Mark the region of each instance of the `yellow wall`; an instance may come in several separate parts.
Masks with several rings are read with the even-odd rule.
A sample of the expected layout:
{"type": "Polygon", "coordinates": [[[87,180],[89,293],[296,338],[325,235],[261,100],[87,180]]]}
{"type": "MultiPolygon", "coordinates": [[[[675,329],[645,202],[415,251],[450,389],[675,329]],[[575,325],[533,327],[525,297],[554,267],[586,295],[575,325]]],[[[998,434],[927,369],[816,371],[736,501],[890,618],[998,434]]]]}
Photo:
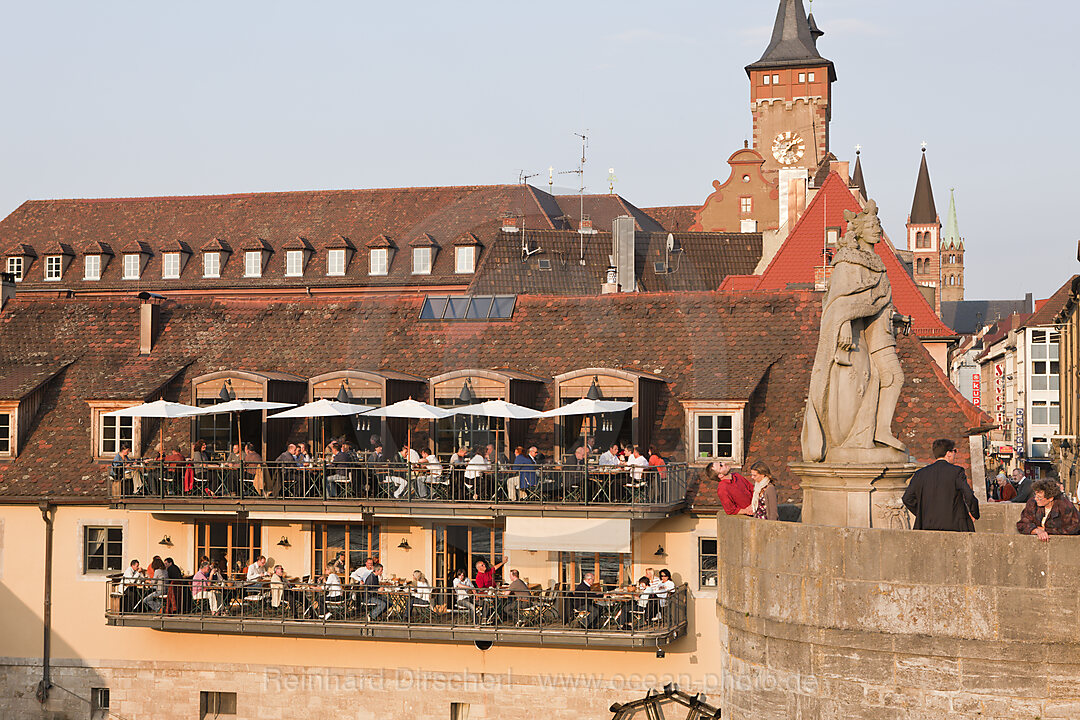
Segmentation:
{"type": "MultiPolygon", "coordinates": [[[[714,536],[716,523],[711,517],[699,519],[685,515],[635,528],[633,573],[639,576],[645,567],[670,567],[677,583],[690,582],[691,598],[689,635],[666,648],[667,658],[658,660],[650,650],[575,649],[498,645],[482,653],[471,644],[427,643],[374,640],[333,640],[189,634],[128,627],[108,627],[105,622],[105,580],[86,576],[79,573],[82,544],[80,523],[125,524],[124,565],[134,556],[146,565],[153,554],[170,555],[188,572],[194,552],[193,526],[174,517],[96,507],[63,507],[56,509],[53,581],[53,656],[96,662],[110,659],[185,662],[214,658],[214,662],[353,667],[421,668],[434,671],[543,674],[548,673],[643,673],[688,674],[683,685],[709,668],[717,668],[715,591],[697,591],[697,535],[714,536]],[[157,543],[167,533],[174,545],[166,549],[157,543]],[[653,556],[659,543],[668,551],[665,559],[653,556]]],[[[41,656],[44,541],[44,523],[36,506],[0,507],[3,529],[0,616],[4,617],[6,632],[0,636],[0,657],[37,657],[41,656]]],[[[430,524],[408,519],[378,519],[384,527],[382,545],[387,574],[409,575],[414,568],[430,573],[432,558],[430,524]],[[409,538],[411,550],[398,549],[402,537],[409,538]]],[[[306,574],[310,556],[310,522],[263,520],[263,544],[271,561],[282,563],[291,574],[306,574]],[[292,546],[286,550],[275,545],[284,534],[292,546]]],[[[557,567],[546,553],[514,552],[509,567],[517,567],[529,581],[544,584],[557,576],[557,567]]]]}

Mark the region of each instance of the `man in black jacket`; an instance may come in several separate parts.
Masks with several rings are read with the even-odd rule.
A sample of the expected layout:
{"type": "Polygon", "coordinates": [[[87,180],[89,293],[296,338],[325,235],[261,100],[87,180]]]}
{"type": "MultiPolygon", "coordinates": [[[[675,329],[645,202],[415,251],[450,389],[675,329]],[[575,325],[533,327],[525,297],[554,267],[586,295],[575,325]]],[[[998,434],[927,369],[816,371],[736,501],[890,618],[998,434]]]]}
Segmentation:
{"type": "Polygon", "coordinates": [[[974,532],[974,519],[979,519],[979,506],[962,468],[954,464],[956,454],[955,443],[948,439],[937,439],[932,446],[935,462],[917,471],[912,477],[903,497],[903,503],[915,516],[914,529],[966,532],[974,532]]]}
{"type": "Polygon", "coordinates": [[[1014,468],[1012,472],[1012,483],[1016,491],[1016,495],[1011,502],[1018,503],[1027,503],[1032,494],[1032,480],[1019,468],[1014,468]]]}

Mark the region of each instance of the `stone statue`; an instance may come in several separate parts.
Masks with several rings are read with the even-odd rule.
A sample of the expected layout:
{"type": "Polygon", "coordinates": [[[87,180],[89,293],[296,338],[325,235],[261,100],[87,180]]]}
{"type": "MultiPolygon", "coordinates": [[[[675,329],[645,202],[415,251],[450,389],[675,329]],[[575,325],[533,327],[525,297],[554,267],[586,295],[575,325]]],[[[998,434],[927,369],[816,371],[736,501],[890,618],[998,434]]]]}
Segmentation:
{"type": "Polygon", "coordinates": [[[905,463],[908,459],[906,446],[892,434],[891,425],[904,378],[895,347],[891,289],[884,265],[873,247],[883,238],[875,201],[870,201],[860,213],[844,212],[849,227],[838,243],[828,290],[823,302],[820,335],[813,367],[801,441],[804,462],[854,464],[905,463]]]}

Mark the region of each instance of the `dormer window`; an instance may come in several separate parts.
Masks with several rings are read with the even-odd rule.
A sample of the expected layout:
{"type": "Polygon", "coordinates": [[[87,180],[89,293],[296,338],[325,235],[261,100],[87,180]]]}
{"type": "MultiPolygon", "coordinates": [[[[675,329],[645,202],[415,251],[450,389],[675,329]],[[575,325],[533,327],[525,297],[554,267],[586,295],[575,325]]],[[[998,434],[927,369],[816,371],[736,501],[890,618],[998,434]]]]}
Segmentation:
{"type": "Polygon", "coordinates": [[[101,280],[101,255],[94,254],[85,256],[84,261],[84,280],[93,281],[101,280]]]}
{"type": "Polygon", "coordinates": [[[466,245],[464,246],[459,246],[455,248],[455,272],[461,274],[472,273],[475,271],[476,249],[476,245],[466,245]]]}
{"type": "Polygon", "coordinates": [[[24,260],[22,257],[7,257],[6,272],[13,275],[16,282],[21,282],[23,278],[24,260]]]}
{"type": "Polygon", "coordinates": [[[162,254],[162,279],[179,279],[181,270],[181,253],[177,252],[167,252],[162,254]]]}
{"type": "Polygon", "coordinates": [[[369,263],[369,275],[388,275],[389,253],[389,248],[373,248],[370,250],[369,263]]]}
{"type": "Polygon", "coordinates": [[[261,277],[263,252],[256,250],[254,251],[245,251],[245,271],[244,273],[245,277],[261,277]]]}
{"type": "Polygon", "coordinates": [[[128,280],[138,280],[140,276],[141,266],[141,256],[137,253],[128,253],[123,255],[123,279],[128,280]]]}
{"type": "Polygon", "coordinates": [[[11,413],[0,412],[0,456],[9,456],[11,453],[11,413]]]}
{"type": "Polygon", "coordinates": [[[341,248],[337,249],[329,249],[327,259],[327,274],[330,276],[344,276],[346,263],[346,249],[341,248]]]}
{"type": "Polygon", "coordinates": [[[45,281],[58,281],[62,279],[63,263],[63,257],[59,255],[50,255],[45,257],[45,281]]]}
{"type": "Polygon", "coordinates": [[[302,277],[304,269],[304,250],[288,250],[286,253],[286,262],[285,275],[288,277],[302,277]]]}
{"type": "Polygon", "coordinates": [[[203,276],[206,278],[218,278],[220,275],[220,252],[205,252],[203,256],[203,276]]]}
{"type": "Polygon", "coordinates": [[[430,274],[432,267],[432,247],[415,247],[413,250],[413,263],[412,274],[430,274]]]}

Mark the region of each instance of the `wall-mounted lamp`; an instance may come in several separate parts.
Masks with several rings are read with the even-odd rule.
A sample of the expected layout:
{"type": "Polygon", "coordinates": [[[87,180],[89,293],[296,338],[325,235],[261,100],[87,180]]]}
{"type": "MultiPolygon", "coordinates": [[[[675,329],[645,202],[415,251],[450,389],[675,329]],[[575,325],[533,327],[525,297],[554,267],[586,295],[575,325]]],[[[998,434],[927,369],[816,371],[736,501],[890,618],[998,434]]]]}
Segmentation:
{"type": "Polygon", "coordinates": [[[344,403],[350,403],[351,400],[349,392],[347,388],[348,382],[347,380],[343,380],[336,397],[337,402],[344,403]]]}
{"type": "Polygon", "coordinates": [[[475,401],[475,397],[468,379],[466,379],[463,384],[458,399],[462,405],[470,405],[475,401]]]}
{"type": "Polygon", "coordinates": [[[411,547],[407,539],[408,538],[403,538],[399,544],[398,548],[407,550],[411,549],[411,547]]]}
{"type": "Polygon", "coordinates": [[[654,552],[654,556],[661,557],[666,555],[665,550],[662,545],[658,545],[658,547],[655,553],[654,552]]]}
{"type": "Polygon", "coordinates": [[[291,546],[287,537],[282,535],[280,539],[277,544],[277,545],[285,548],[289,548],[291,546]]]}
{"type": "Polygon", "coordinates": [[[171,547],[174,546],[169,535],[164,535],[159,542],[160,545],[171,547]]]}
{"type": "Polygon", "coordinates": [[[235,399],[235,395],[231,390],[231,380],[226,379],[223,383],[222,387],[219,393],[218,397],[221,402],[227,402],[235,399]]]}
{"type": "Polygon", "coordinates": [[[586,396],[588,399],[596,401],[604,399],[602,393],[598,385],[598,377],[595,375],[586,396]]]}

